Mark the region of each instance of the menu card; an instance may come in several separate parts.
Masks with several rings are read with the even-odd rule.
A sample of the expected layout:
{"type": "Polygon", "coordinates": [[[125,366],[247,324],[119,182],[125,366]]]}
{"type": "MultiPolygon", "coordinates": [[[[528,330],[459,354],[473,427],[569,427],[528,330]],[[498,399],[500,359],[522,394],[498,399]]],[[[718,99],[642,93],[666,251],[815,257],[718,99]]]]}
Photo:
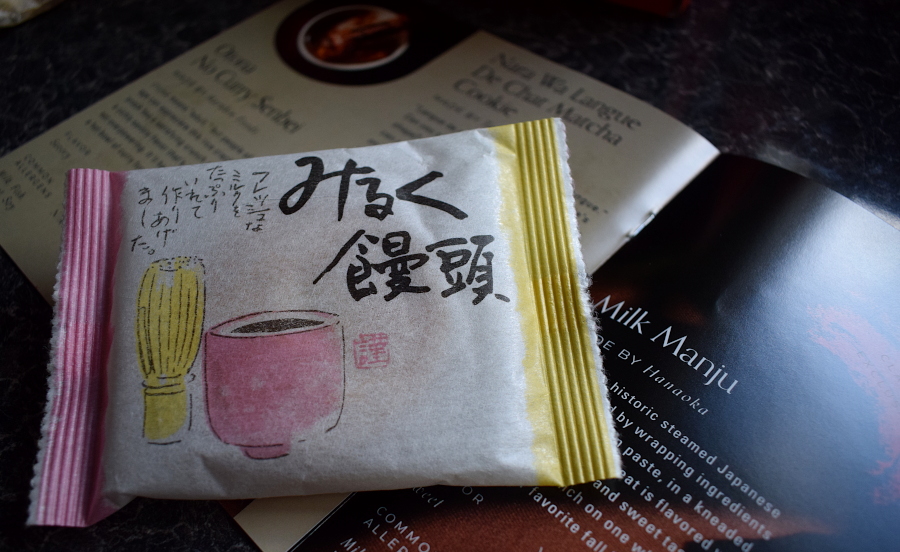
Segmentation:
{"type": "MultiPolygon", "coordinates": [[[[566,122],[581,234],[596,236],[583,248],[588,270],[596,268],[717,154],[715,148],[696,133],[664,113],[620,91],[485,33],[454,23],[452,19],[415,3],[390,1],[363,8],[351,2],[285,0],[200,45],[127,86],[0,159],[0,244],[49,301],[55,280],[63,207],[65,172],[74,167],[121,170],[192,164],[214,165],[222,160],[386,143],[549,117],[560,117],[566,122]]],[[[247,201],[232,206],[248,219],[266,206],[247,201]]],[[[209,202],[217,191],[208,189],[203,200],[209,202]]]]}

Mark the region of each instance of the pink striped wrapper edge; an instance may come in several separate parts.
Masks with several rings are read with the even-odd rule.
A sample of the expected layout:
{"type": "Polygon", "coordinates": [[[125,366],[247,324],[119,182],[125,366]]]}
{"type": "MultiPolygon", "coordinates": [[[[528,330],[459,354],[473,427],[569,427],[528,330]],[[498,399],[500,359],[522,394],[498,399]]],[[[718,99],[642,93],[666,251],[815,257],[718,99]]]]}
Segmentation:
{"type": "Polygon", "coordinates": [[[108,516],[118,508],[104,502],[99,494],[102,481],[101,456],[103,445],[103,426],[106,407],[106,367],[113,330],[110,321],[113,273],[120,240],[120,200],[125,178],[124,174],[90,169],[74,169],[68,172],[64,224],[60,259],[54,294],[55,303],[48,383],[49,387],[31,492],[28,524],[84,527],[108,516]]]}

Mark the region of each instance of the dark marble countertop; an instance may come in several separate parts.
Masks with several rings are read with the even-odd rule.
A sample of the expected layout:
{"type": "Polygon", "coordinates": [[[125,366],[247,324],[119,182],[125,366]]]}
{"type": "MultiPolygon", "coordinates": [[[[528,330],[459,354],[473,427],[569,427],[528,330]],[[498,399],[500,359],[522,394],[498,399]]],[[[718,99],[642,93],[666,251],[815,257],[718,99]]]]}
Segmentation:
{"type": "MultiPolygon", "coordinates": [[[[426,0],[453,15],[541,55],[621,89],[648,102],[691,126],[723,151],[751,156],[804,173],[836,189],[900,228],[900,3],[884,1],[839,2],[835,0],[760,1],[696,0],[685,14],[675,19],[662,18],[597,1],[426,0]]],[[[54,9],[17,27],[0,30],[0,156],[6,153],[166,61],[272,3],[272,0],[67,0],[54,9]]],[[[218,503],[137,500],[105,521],[87,529],[23,528],[28,492],[45,393],[51,309],[3,252],[0,263],[0,550],[256,550],[218,503]]]]}

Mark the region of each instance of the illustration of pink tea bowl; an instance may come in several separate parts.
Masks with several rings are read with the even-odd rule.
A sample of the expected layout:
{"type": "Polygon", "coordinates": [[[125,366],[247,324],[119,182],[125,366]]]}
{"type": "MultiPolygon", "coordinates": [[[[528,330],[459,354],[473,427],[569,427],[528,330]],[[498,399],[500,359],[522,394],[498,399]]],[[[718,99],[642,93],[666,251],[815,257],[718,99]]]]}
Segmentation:
{"type": "Polygon", "coordinates": [[[221,441],[239,447],[247,457],[257,459],[277,458],[289,454],[292,443],[332,429],[338,422],[343,406],[344,384],[344,349],[342,329],[337,315],[325,312],[296,310],[263,312],[242,316],[217,325],[208,331],[205,338],[204,359],[206,402],[211,429],[221,441]]]}

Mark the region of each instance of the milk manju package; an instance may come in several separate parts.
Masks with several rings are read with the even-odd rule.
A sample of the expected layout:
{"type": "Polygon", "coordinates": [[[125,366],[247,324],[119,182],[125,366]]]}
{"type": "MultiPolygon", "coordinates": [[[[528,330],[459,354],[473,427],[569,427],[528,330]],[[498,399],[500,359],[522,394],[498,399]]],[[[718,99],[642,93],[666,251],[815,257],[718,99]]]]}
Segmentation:
{"type": "Polygon", "coordinates": [[[57,286],[49,397],[34,480],[30,524],[85,526],[105,517],[137,496],[179,499],[247,498],[399,488],[429,485],[569,485],[621,475],[579,247],[562,123],[544,120],[393,144],[128,172],[76,169],[69,173],[63,245],[57,286]]]}

